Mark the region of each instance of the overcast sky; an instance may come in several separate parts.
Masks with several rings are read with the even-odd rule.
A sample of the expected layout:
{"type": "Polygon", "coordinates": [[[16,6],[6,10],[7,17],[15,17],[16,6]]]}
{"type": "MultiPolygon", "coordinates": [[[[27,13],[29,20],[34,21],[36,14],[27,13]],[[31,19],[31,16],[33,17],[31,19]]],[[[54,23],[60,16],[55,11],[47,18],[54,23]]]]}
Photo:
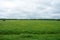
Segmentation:
{"type": "Polygon", "coordinates": [[[51,19],[49,18],[60,19],[60,0],[0,0],[0,18],[11,18],[24,19],[28,18],[26,19],[30,18],[29,19],[31,18],[32,19],[37,18],[35,19],[41,18],[45,18],[43,19],[47,18],[51,19]]]}

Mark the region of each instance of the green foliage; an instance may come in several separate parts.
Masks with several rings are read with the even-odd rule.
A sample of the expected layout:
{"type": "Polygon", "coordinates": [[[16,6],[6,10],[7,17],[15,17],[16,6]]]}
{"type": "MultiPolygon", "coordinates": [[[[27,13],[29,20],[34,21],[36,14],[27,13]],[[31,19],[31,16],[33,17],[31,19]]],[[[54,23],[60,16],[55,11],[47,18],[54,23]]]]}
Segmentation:
{"type": "Polygon", "coordinates": [[[46,20],[6,20],[4,23],[1,19],[0,21],[0,40],[60,40],[60,21],[46,20]]]}
{"type": "Polygon", "coordinates": [[[44,35],[40,34],[39,35],[37,34],[22,34],[18,35],[0,35],[0,40],[60,40],[60,34],[42,34],[44,35]]]}

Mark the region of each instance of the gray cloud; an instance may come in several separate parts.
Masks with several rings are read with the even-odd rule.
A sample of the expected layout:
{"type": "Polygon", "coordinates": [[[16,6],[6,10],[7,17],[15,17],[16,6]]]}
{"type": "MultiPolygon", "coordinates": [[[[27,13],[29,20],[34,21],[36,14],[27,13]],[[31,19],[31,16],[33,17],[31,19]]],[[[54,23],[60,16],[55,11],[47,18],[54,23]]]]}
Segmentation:
{"type": "Polygon", "coordinates": [[[44,18],[59,18],[60,20],[60,0],[0,0],[0,18],[19,18],[17,19],[22,18],[20,19],[24,18],[22,19],[27,18],[32,18],[30,19],[37,18],[35,19],[44,18]]]}

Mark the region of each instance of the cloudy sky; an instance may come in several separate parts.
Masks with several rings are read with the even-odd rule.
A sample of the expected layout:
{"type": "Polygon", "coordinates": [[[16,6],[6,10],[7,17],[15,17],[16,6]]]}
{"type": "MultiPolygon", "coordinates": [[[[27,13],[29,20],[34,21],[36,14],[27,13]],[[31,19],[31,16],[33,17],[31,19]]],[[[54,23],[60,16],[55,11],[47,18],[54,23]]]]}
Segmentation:
{"type": "Polygon", "coordinates": [[[59,19],[60,19],[60,0],[0,0],[0,18],[12,18],[23,19],[27,19],[25,18],[30,19],[34,19],[37,18],[35,19],[44,18],[44,19],[47,18],[52,19],[50,18],[59,19]]]}

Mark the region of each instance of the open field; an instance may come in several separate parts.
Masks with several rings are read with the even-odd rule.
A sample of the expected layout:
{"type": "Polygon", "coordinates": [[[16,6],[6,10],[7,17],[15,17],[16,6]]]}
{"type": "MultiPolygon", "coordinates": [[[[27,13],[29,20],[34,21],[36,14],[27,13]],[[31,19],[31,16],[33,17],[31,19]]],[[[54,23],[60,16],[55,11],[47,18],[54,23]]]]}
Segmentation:
{"type": "Polygon", "coordinates": [[[4,21],[0,20],[0,40],[60,40],[60,21],[50,20],[8,20],[4,21]]]}

